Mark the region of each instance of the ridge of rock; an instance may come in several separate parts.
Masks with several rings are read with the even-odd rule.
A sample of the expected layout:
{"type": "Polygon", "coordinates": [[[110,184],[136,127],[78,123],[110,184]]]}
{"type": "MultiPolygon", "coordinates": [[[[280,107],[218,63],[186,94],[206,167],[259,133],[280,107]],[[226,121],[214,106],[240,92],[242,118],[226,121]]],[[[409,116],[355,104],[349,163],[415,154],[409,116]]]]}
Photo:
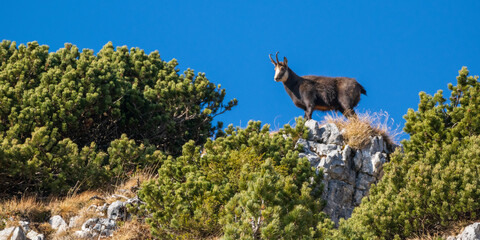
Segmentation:
{"type": "Polygon", "coordinates": [[[300,153],[299,157],[306,157],[310,162],[311,166],[316,168],[318,173],[323,168],[324,179],[323,180],[324,187],[322,197],[327,202],[323,212],[328,214],[333,221],[337,224],[341,218],[348,219],[356,206],[360,205],[362,199],[367,196],[371,185],[377,183],[379,179],[383,176],[383,164],[388,161],[389,155],[393,152],[389,149],[394,149],[398,146],[389,146],[386,140],[381,136],[370,137],[370,143],[365,147],[361,149],[355,149],[346,144],[341,132],[334,123],[329,123],[321,126],[316,120],[309,120],[304,124],[309,130],[309,134],[307,139],[298,139],[297,146],[301,145],[304,153],[300,153]]]}

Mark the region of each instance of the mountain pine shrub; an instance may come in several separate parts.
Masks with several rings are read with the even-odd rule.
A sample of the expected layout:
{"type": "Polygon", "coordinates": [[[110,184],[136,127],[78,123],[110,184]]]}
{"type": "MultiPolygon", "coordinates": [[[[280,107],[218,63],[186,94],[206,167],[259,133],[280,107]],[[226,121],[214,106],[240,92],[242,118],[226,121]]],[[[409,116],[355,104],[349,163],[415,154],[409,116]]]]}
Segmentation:
{"type": "Polygon", "coordinates": [[[453,221],[460,219],[478,219],[480,210],[480,156],[480,84],[477,77],[468,76],[468,70],[464,67],[459,72],[456,86],[448,85],[451,94],[449,100],[445,99],[440,89],[433,97],[421,91],[419,107],[417,111],[410,109],[405,117],[406,121],[404,131],[410,135],[410,139],[402,141],[404,152],[397,151],[393,156],[390,162],[384,165],[385,176],[377,185],[371,188],[369,196],[362,200],[362,204],[354,210],[352,217],[346,221],[341,222],[336,238],[357,239],[382,239],[405,238],[439,230],[447,226],[453,221]]]}
{"type": "Polygon", "coordinates": [[[152,233],[159,237],[182,238],[199,238],[223,235],[227,239],[308,239],[321,236],[331,225],[322,212],[322,203],[320,199],[321,189],[320,183],[322,174],[317,175],[306,158],[298,158],[298,152],[295,148],[295,139],[308,136],[308,132],[304,125],[304,120],[299,118],[294,129],[288,125],[276,133],[270,133],[268,125],[261,126],[260,122],[250,122],[246,128],[234,128],[230,125],[225,131],[224,136],[208,141],[203,148],[197,146],[191,141],[183,146],[183,154],[179,157],[164,157],[163,164],[159,170],[158,179],[145,183],[140,192],[141,197],[147,204],[146,208],[153,214],[148,221],[152,228],[152,233]]]}
{"type": "Polygon", "coordinates": [[[2,41],[0,47],[0,194],[27,191],[47,193],[65,193],[72,186],[92,187],[101,186],[113,176],[120,177],[155,160],[154,149],[176,156],[180,153],[183,145],[190,139],[201,145],[220,128],[222,124],[212,125],[213,118],[231,109],[237,103],[235,99],[224,104],[225,91],[208,80],[203,72],[196,74],[190,68],[180,75],[175,59],[165,63],[156,51],[149,54],[138,48],[115,47],[109,42],[95,55],[90,49],[79,50],[76,46],[68,43],[56,52],[49,52],[49,47],[35,42],[17,46],[16,42],[2,41]]]}

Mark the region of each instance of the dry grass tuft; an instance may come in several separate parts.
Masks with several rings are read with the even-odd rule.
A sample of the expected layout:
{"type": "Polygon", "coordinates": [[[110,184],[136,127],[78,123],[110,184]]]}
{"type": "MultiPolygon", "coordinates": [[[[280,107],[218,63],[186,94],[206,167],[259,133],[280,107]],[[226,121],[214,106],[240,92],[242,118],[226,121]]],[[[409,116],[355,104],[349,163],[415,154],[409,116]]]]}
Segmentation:
{"type": "Polygon", "coordinates": [[[51,210],[52,215],[60,215],[66,222],[72,217],[78,214],[81,209],[92,204],[98,204],[97,202],[102,201],[96,199],[92,200],[92,197],[99,193],[88,191],[80,194],[58,199],[58,198],[51,200],[48,206],[51,210]]]}
{"type": "Polygon", "coordinates": [[[46,239],[51,239],[51,237],[55,232],[55,231],[48,222],[42,222],[44,223],[40,223],[36,228],[37,229],[39,233],[41,233],[45,235],[46,239]]]}
{"type": "Polygon", "coordinates": [[[145,170],[138,172],[132,176],[124,182],[117,185],[114,192],[117,194],[121,194],[126,196],[129,197],[133,197],[139,189],[141,185],[144,181],[147,181],[152,179],[155,178],[156,171],[148,169],[145,169],[145,170]]]}
{"type": "Polygon", "coordinates": [[[467,226],[479,221],[478,220],[469,220],[463,219],[465,220],[458,220],[452,223],[446,227],[447,228],[442,227],[437,230],[432,231],[410,237],[408,240],[432,240],[445,239],[450,236],[455,236],[463,232],[467,226]]]}
{"type": "Polygon", "coordinates": [[[140,240],[145,239],[153,239],[153,235],[152,237],[149,226],[147,223],[138,221],[138,219],[125,222],[114,232],[112,237],[111,237],[107,239],[123,240],[136,239],[140,240]]]}
{"type": "Polygon", "coordinates": [[[23,197],[19,199],[15,197],[15,198],[1,202],[0,203],[0,216],[4,216],[7,218],[13,217],[14,221],[22,220],[26,219],[32,221],[44,221],[48,220],[50,216],[50,212],[48,208],[47,208],[44,203],[37,201],[36,197],[30,196],[32,197],[23,197]]]}
{"type": "Polygon", "coordinates": [[[339,129],[344,131],[343,135],[347,144],[352,147],[358,149],[364,148],[366,146],[370,143],[370,138],[374,136],[381,136],[391,145],[397,142],[397,138],[401,133],[398,125],[396,128],[392,128],[393,124],[393,119],[390,118],[387,112],[381,112],[372,113],[368,112],[362,113],[357,113],[357,118],[352,118],[348,119],[335,113],[331,115],[327,114],[325,122],[335,124],[339,129]]]}
{"type": "MultiPolygon", "coordinates": [[[[47,239],[77,239],[72,235],[87,219],[97,217],[105,217],[106,212],[100,212],[95,208],[89,207],[93,205],[101,206],[106,203],[110,203],[116,200],[124,200],[135,196],[142,183],[155,177],[156,170],[152,168],[137,173],[133,175],[127,180],[121,183],[116,184],[115,188],[108,192],[90,191],[79,193],[72,191],[67,197],[58,197],[54,196],[40,199],[35,196],[18,198],[13,198],[8,200],[0,201],[0,229],[6,226],[18,226],[18,220],[25,220],[31,223],[30,227],[36,231],[45,234],[47,239]],[[57,235],[48,222],[49,218],[55,215],[60,215],[68,224],[71,217],[78,216],[77,226],[57,235]]],[[[150,233],[149,226],[141,219],[133,217],[133,219],[125,222],[117,222],[121,226],[110,239],[153,239],[150,233]]]]}

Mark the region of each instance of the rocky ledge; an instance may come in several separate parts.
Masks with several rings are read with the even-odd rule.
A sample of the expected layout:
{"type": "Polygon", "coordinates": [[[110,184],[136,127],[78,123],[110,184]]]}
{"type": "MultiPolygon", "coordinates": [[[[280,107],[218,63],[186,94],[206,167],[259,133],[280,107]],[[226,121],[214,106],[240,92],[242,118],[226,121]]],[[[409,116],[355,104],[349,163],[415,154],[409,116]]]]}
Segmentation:
{"type": "Polygon", "coordinates": [[[304,151],[300,155],[300,157],[306,157],[310,162],[318,171],[323,170],[324,176],[323,185],[324,183],[323,198],[327,201],[324,210],[337,225],[341,218],[347,219],[351,216],[353,209],[361,203],[362,198],[367,195],[371,185],[376,183],[383,176],[383,164],[388,161],[390,155],[398,145],[390,145],[382,136],[378,136],[370,137],[370,143],[365,147],[361,149],[355,149],[346,144],[341,132],[334,123],[329,123],[321,126],[316,120],[307,120],[306,125],[309,130],[309,135],[307,139],[299,139],[296,145],[301,145],[304,151]]]}

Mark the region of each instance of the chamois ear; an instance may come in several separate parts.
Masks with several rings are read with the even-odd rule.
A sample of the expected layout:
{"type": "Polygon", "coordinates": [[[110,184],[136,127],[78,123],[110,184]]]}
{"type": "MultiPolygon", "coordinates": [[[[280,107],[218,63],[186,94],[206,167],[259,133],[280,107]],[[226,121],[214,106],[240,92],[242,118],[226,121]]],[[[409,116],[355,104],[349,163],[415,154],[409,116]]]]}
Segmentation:
{"type": "Polygon", "coordinates": [[[284,64],[287,68],[288,66],[288,61],[286,57],[284,57],[284,64]]]}
{"type": "Polygon", "coordinates": [[[277,62],[276,64],[275,62],[272,58],[271,54],[269,54],[269,57],[271,61],[274,66],[277,66],[277,62]]]}

